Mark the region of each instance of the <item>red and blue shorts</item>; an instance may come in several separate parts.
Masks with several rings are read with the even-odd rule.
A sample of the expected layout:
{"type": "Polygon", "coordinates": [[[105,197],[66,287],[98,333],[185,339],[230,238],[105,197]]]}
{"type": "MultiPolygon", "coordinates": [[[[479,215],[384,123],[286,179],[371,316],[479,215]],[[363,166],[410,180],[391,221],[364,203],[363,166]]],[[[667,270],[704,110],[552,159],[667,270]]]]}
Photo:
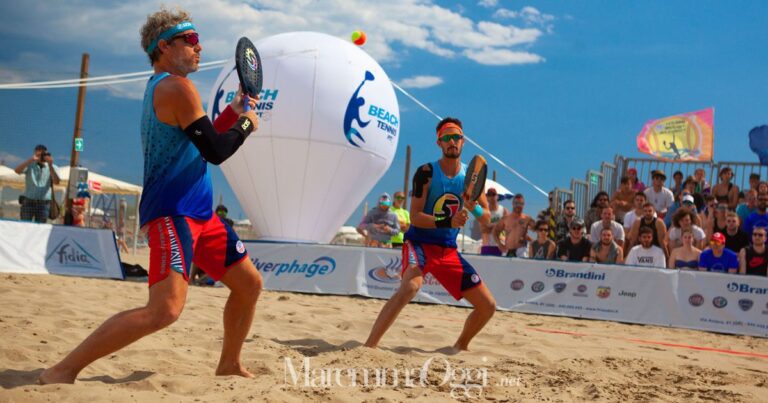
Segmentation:
{"type": "Polygon", "coordinates": [[[147,234],[150,251],[149,284],[150,288],[154,284],[167,278],[171,271],[182,274],[185,280],[189,280],[189,272],[192,261],[214,280],[220,280],[229,268],[247,257],[245,247],[231,227],[221,220],[217,215],[213,214],[211,218],[204,220],[199,220],[181,216],[156,218],[143,227],[147,234]]]}
{"type": "Polygon", "coordinates": [[[410,240],[406,240],[402,249],[403,273],[409,265],[417,265],[424,275],[430,272],[456,300],[460,300],[464,292],[481,284],[482,281],[473,267],[458,252],[456,248],[417,242],[410,240]]]}

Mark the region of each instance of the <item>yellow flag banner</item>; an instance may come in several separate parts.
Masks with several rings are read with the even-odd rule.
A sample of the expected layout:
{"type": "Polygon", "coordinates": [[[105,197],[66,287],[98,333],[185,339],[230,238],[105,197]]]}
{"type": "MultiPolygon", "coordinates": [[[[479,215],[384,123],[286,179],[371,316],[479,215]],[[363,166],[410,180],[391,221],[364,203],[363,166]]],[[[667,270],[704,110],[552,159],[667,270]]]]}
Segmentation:
{"type": "Polygon", "coordinates": [[[639,151],[661,160],[668,161],[712,161],[713,157],[714,119],[714,108],[652,120],[647,122],[637,137],[637,145],[639,151]]]}

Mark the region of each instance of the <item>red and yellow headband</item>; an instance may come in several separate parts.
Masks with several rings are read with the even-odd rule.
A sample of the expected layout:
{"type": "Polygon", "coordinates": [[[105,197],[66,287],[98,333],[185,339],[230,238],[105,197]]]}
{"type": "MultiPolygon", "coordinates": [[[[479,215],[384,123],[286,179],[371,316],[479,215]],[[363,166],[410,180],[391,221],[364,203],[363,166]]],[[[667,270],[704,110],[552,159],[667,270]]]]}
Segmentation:
{"type": "Polygon", "coordinates": [[[461,127],[454,123],[450,122],[448,122],[440,127],[440,128],[437,132],[437,136],[440,137],[447,134],[459,134],[463,135],[463,132],[461,127]]]}

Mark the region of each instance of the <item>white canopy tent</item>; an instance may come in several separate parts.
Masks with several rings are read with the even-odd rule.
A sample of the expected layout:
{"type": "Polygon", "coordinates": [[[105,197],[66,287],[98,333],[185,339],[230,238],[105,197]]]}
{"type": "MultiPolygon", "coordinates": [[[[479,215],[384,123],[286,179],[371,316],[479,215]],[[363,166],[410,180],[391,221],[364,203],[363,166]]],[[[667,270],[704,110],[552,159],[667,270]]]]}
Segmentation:
{"type": "MultiPolygon", "coordinates": [[[[138,214],[138,205],[141,194],[143,190],[141,186],[136,185],[100,174],[89,170],[88,174],[89,186],[89,192],[92,194],[106,194],[129,195],[136,196],[136,214],[138,214]]],[[[6,166],[0,165],[0,193],[4,187],[7,187],[23,191],[25,187],[25,177],[16,173],[13,169],[6,166]]],[[[64,191],[68,185],[70,170],[69,166],[58,167],[61,182],[54,187],[58,191],[64,191]]],[[[138,228],[138,216],[134,228],[134,253],[136,248],[138,228]]],[[[103,210],[97,209],[92,209],[91,214],[104,214],[103,210]]]]}

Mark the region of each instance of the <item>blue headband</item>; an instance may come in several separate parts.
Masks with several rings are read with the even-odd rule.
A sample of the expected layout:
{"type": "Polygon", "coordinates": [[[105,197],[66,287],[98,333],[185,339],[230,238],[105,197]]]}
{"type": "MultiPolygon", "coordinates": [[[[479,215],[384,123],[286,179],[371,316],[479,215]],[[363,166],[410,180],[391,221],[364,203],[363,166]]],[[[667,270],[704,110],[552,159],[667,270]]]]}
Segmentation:
{"type": "Polygon", "coordinates": [[[151,42],[147,48],[147,53],[149,54],[153,52],[157,46],[158,42],[161,40],[166,40],[166,41],[178,33],[188,30],[195,30],[194,25],[188,21],[184,21],[174,26],[163,32],[155,39],[151,42]]]}

